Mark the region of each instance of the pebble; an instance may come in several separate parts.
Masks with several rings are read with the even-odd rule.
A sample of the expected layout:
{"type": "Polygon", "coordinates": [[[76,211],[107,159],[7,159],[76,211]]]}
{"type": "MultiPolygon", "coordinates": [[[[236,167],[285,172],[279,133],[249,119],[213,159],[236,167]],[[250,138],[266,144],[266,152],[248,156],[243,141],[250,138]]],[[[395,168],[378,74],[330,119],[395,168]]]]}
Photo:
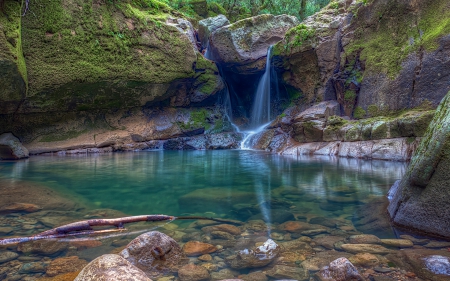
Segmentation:
{"type": "Polygon", "coordinates": [[[348,238],[350,244],[381,244],[381,239],[374,235],[366,234],[362,234],[358,235],[353,235],[348,238]]]}
{"type": "Polygon", "coordinates": [[[408,235],[400,235],[400,238],[405,239],[412,241],[415,245],[424,245],[430,242],[430,240],[428,239],[422,239],[416,238],[412,236],[408,235]]]}
{"type": "Polygon", "coordinates": [[[429,248],[445,248],[450,247],[450,242],[440,241],[432,241],[424,245],[424,247],[429,248]]]}
{"type": "Polygon", "coordinates": [[[414,245],[412,241],[404,239],[381,239],[382,244],[387,246],[403,248],[413,247],[414,245]]]}
{"type": "Polygon", "coordinates": [[[390,250],[380,245],[372,244],[343,244],[341,246],[344,251],[352,253],[363,253],[365,252],[373,254],[387,254],[393,251],[391,250],[390,250]]]}
{"type": "Polygon", "coordinates": [[[17,253],[9,251],[1,251],[0,254],[0,264],[3,263],[16,259],[19,255],[17,253]]]}
{"type": "Polygon", "coordinates": [[[396,270],[394,269],[382,267],[375,267],[373,270],[379,273],[388,273],[396,270]]]}

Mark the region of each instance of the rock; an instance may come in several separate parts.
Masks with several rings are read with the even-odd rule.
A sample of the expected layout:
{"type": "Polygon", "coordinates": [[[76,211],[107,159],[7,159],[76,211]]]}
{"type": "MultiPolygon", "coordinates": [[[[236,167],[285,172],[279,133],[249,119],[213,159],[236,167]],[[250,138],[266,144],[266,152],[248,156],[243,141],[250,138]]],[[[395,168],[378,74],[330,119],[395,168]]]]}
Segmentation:
{"type": "Polygon", "coordinates": [[[367,234],[361,234],[359,235],[353,235],[348,238],[348,242],[352,244],[381,244],[382,242],[382,240],[376,236],[375,235],[367,234]]]}
{"type": "Polygon", "coordinates": [[[290,221],[295,219],[294,215],[290,212],[286,210],[282,209],[270,209],[270,215],[267,217],[260,213],[249,218],[251,220],[256,220],[261,219],[267,222],[268,223],[283,223],[287,221],[290,221]]]}
{"type": "Polygon", "coordinates": [[[72,257],[67,257],[59,258],[52,260],[46,269],[46,275],[51,277],[54,276],[66,273],[73,272],[77,272],[83,269],[88,263],[87,261],[80,259],[76,256],[70,256],[72,257]]]}
{"type": "Polygon", "coordinates": [[[11,133],[4,133],[0,135],[0,160],[16,160],[26,158],[30,157],[29,156],[29,151],[21,144],[20,140],[11,133]]]}
{"type": "MultiPolygon", "coordinates": [[[[396,247],[403,248],[413,247],[413,245],[414,245],[412,241],[404,239],[381,239],[381,243],[386,246],[396,247]]],[[[449,244],[450,246],[450,243],[449,244]]]]}
{"type": "Polygon", "coordinates": [[[325,248],[330,250],[334,249],[334,245],[338,242],[344,241],[345,239],[344,237],[328,235],[327,236],[319,237],[314,238],[313,240],[316,244],[321,246],[325,248]]]}
{"type": "Polygon", "coordinates": [[[202,20],[199,21],[198,26],[199,24],[198,31],[198,36],[201,43],[204,48],[207,48],[210,35],[219,28],[230,24],[229,20],[223,15],[219,15],[215,17],[212,17],[202,20]]]}
{"type": "Polygon", "coordinates": [[[202,231],[206,233],[211,233],[209,232],[217,231],[226,232],[232,235],[240,235],[242,232],[239,228],[233,225],[225,224],[221,224],[219,225],[207,226],[202,228],[202,231]]]}
{"type": "Polygon", "coordinates": [[[214,280],[230,280],[234,279],[235,276],[234,275],[230,269],[223,269],[219,271],[211,273],[211,279],[214,280]]]}
{"type": "Polygon", "coordinates": [[[341,245],[342,250],[352,253],[361,253],[382,254],[387,254],[393,251],[391,250],[390,250],[380,245],[372,244],[345,244],[341,245]]]}
{"type": "Polygon", "coordinates": [[[442,241],[432,241],[424,245],[424,247],[429,248],[443,248],[450,247],[450,242],[442,241]]]}
{"type": "Polygon", "coordinates": [[[248,73],[256,70],[260,71],[264,69],[265,55],[266,57],[268,47],[281,40],[282,40],[287,30],[297,25],[298,21],[295,17],[284,15],[277,16],[269,15],[260,15],[239,21],[216,30],[210,37],[210,44],[212,56],[218,63],[232,68],[232,70],[238,70],[242,73],[248,73]]]}
{"type": "Polygon", "coordinates": [[[2,236],[6,235],[10,233],[14,230],[12,227],[0,227],[0,236],[2,236]]]}
{"type": "Polygon", "coordinates": [[[188,261],[181,248],[175,240],[164,234],[156,231],[152,231],[141,235],[136,238],[129,243],[124,250],[120,252],[120,256],[124,258],[132,264],[143,271],[149,278],[158,278],[172,272],[177,272],[180,267],[188,262],[188,261]]]}
{"type": "Polygon", "coordinates": [[[280,243],[281,249],[284,251],[294,252],[306,255],[311,253],[312,249],[310,245],[306,242],[308,240],[304,239],[307,237],[302,237],[297,239],[280,243]]]}
{"type": "Polygon", "coordinates": [[[211,277],[208,271],[205,267],[192,264],[188,264],[181,267],[178,271],[178,275],[181,281],[194,281],[207,280],[211,277]]]}
{"type": "Polygon", "coordinates": [[[352,256],[351,254],[345,252],[329,251],[322,251],[324,252],[320,252],[316,253],[313,257],[310,257],[306,260],[301,263],[301,266],[310,271],[318,271],[325,266],[327,266],[333,261],[339,258],[344,257],[348,258],[352,256]]]}
{"type": "Polygon", "coordinates": [[[17,253],[9,251],[1,251],[0,254],[0,264],[3,263],[16,259],[19,255],[17,253]]]}
{"type": "Polygon", "coordinates": [[[98,247],[102,245],[102,242],[98,240],[84,240],[80,241],[72,241],[68,244],[71,246],[72,246],[76,247],[79,250],[85,249],[98,247]]]}
{"type": "Polygon", "coordinates": [[[203,263],[199,265],[207,269],[209,273],[210,272],[214,272],[218,270],[219,268],[219,266],[215,264],[211,263],[203,263]]]}
{"type": "Polygon", "coordinates": [[[354,265],[347,259],[343,257],[335,260],[331,262],[328,266],[323,267],[316,275],[317,279],[321,281],[327,281],[325,280],[334,281],[345,281],[354,280],[363,281],[364,279],[360,274],[354,265]]]}
{"type": "Polygon", "coordinates": [[[265,271],[266,275],[267,275],[278,280],[294,280],[305,281],[309,280],[309,272],[302,267],[295,267],[280,265],[275,265],[271,270],[265,271]]]}
{"type": "Polygon", "coordinates": [[[273,261],[278,255],[280,251],[280,247],[272,240],[268,239],[264,244],[260,246],[250,250],[246,249],[240,251],[235,255],[227,257],[226,261],[230,266],[230,267],[235,269],[254,268],[262,267],[267,265],[273,261]]]}
{"type": "Polygon", "coordinates": [[[375,266],[379,264],[379,260],[375,255],[368,253],[357,253],[357,254],[348,258],[351,263],[358,266],[371,267],[375,266]]]}
{"type": "Polygon", "coordinates": [[[14,203],[4,206],[0,207],[0,214],[12,213],[17,212],[27,212],[29,213],[36,212],[42,209],[42,208],[34,204],[24,203],[14,203]]]}
{"type": "Polygon", "coordinates": [[[430,242],[430,240],[428,239],[422,239],[416,238],[412,236],[408,235],[400,235],[400,238],[405,239],[412,241],[415,245],[424,245],[430,242]]]}
{"type": "Polygon", "coordinates": [[[198,260],[205,261],[212,261],[212,256],[208,254],[205,254],[200,256],[199,255],[198,260]]]}
{"type": "Polygon", "coordinates": [[[423,259],[426,266],[428,270],[429,270],[435,274],[439,274],[446,275],[450,276],[450,259],[447,257],[442,256],[438,255],[434,255],[432,256],[428,256],[423,259]]]}
{"type": "Polygon", "coordinates": [[[111,280],[124,281],[128,280],[145,281],[151,281],[144,272],[120,256],[116,255],[109,254],[107,255],[103,255],[95,259],[88,264],[77,276],[74,281],[107,281],[111,280]]]}
{"type": "MultiPolygon", "coordinates": [[[[290,221],[281,225],[280,228],[282,228],[282,230],[293,233],[299,233],[303,231],[310,230],[314,228],[314,226],[308,223],[299,221],[290,221]]],[[[317,228],[323,228],[321,226],[317,228]]]]}
{"type": "Polygon", "coordinates": [[[370,233],[374,234],[379,237],[383,238],[387,238],[392,237],[393,233],[392,228],[388,214],[386,213],[386,209],[389,203],[388,199],[385,197],[373,199],[363,206],[357,207],[354,212],[353,223],[357,230],[366,233],[370,233]]]}
{"type": "Polygon", "coordinates": [[[292,122],[294,123],[298,122],[302,122],[318,120],[326,121],[329,117],[335,115],[340,116],[340,104],[336,101],[325,101],[312,106],[305,110],[300,113],[294,117],[292,122]]]}
{"type": "Polygon", "coordinates": [[[233,240],[234,240],[234,236],[226,232],[220,231],[214,231],[212,232],[211,233],[211,237],[216,239],[233,240]]]}
{"type": "Polygon", "coordinates": [[[42,273],[46,271],[46,266],[47,268],[48,264],[43,262],[32,262],[30,263],[26,263],[21,266],[19,270],[19,273],[23,274],[38,273],[42,273]]]}
{"type": "Polygon", "coordinates": [[[447,207],[450,203],[450,195],[447,188],[450,184],[450,177],[448,172],[448,168],[450,164],[450,156],[446,152],[450,143],[450,92],[444,98],[439,106],[433,119],[425,135],[422,139],[417,149],[405,175],[399,184],[388,207],[389,214],[395,224],[446,237],[450,237],[450,221],[443,219],[450,216],[450,211],[447,207]]]}
{"type": "Polygon", "coordinates": [[[262,272],[252,272],[246,275],[239,275],[239,278],[245,281],[268,281],[267,275],[262,272]]]}
{"type": "Polygon", "coordinates": [[[53,240],[36,240],[38,241],[33,241],[22,243],[19,244],[17,248],[18,251],[26,254],[38,254],[48,256],[55,255],[53,254],[59,253],[67,249],[68,245],[66,242],[62,242],[53,240]]]}
{"type": "Polygon", "coordinates": [[[215,252],[218,249],[214,245],[197,241],[190,241],[183,245],[183,252],[188,256],[198,256],[215,252]]]}

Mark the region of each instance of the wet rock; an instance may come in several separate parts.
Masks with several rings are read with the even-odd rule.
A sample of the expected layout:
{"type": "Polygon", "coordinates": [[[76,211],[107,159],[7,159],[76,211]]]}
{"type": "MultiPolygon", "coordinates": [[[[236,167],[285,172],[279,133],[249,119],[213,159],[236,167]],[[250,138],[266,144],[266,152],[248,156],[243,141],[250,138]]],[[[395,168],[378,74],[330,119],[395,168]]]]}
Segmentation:
{"type": "Polygon", "coordinates": [[[372,244],[344,244],[340,246],[344,251],[352,253],[365,253],[363,252],[374,254],[387,254],[393,251],[391,250],[390,250],[380,245],[372,244]]]}
{"type": "Polygon", "coordinates": [[[19,273],[24,274],[37,273],[41,273],[46,272],[46,267],[47,269],[48,264],[43,262],[32,262],[30,263],[26,263],[21,266],[19,270],[19,273]]]}
{"type": "Polygon", "coordinates": [[[143,271],[151,278],[156,278],[161,277],[171,272],[177,272],[180,267],[188,261],[181,248],[175,240],[164,234],[156,231],[152,231],[141,235],[136,238],[129,243],[124,250],[120,252],[120,256],[124,258],[132,264],[143,271]]]}
{"type": "Polygon", "coordinates": [[[244,226],[245,229],[256,232],[266,232],[270,230],[270,229],[263,220],[249,220],[244,226]]]}
{"type": "Polygon", "coordinates": [[[234,236],[226,232],[220,231],[214,231],[212,232],[211,233],[211,237],[216,239],[233,240],[234,240],[234,236]]]}
{"type": "Polygon", "coordinates": [[[328,218],[324,217],[314,217],[309,220],[309,223],[314,224],[322,225],[327,227],[334,228],[335,228],[338,221],[335,219],[328,218]]]}
{"type": "Polygon", "coordinates": [[[129,262],[125,259],[118,255],[108,254],[110,255],[103,255],[95,259],[88,264],[77,276],[74,281],[105,281],[109,280],[126,281],[130,280],[139,281],[151,281],[144,272],[129,262]]]}
{"type": "Polygon", "coordinates": [[[422,239],[416,238],[412,236],[408,235],[400,235],[400,238],[409,240],[413,242],[413,244],[418,245],[424,245],[430,242],[430,240],[428,239],[422,239]]]}
{"type": "Polygon", "coordinates": [[[306,260],[306,256],[303,254],[298,253],[294,252],[282,252],[279,256],[276,261],[276,264],[279,265],[295,266],[301,262],[305,260],[306,260]]]}
{"type": "Polygon", "coordinates": [[[214,245],[197,241],[190,241],[183,245],[183,252],[188,256],[198,256],[215,252],[218,249],[214,245]]]}
{"type": "Polygon", "coordinates": [[[230,67],[235,71],[237,70],[241,73],[246,73],[263,70],[264,66],[264,62],[268,47],[281,40],[289,28],[296,26],[299,23],[295,17],[284,15],[277,16],[269,15],[261,15],[242,20],[236,23],[220,28],[213,33],[210,38],[210,44],[212,55],[215,61],[230,67]]]}
{"type": "MultiPolygon", "coordinates": [[[[305,222],[297,221],[290,221],[280,225],[280,227],[281,229],[288,232],[295,233],[300,233],[304,231],[314,229],[315,226],[305,222]]],[[[320,226],[316,228],[322,228],[324,227],[320,226]]]]}
{"type": "Polygon", "coordinates": [[[358,266],[370,267],[375,266],[379,264],[379,260],[375,255],[368,253],[356,253],[358,254],[352,256],[348,258],[351,263],[358,266]]]}
{"type": "MultiPolygon", "coordinates": [[[[414,245],[412,241],[404,239],[381,239],[382,244],[386,246],[404,248],[413,247],[413,245],[414,245]]],[[[450,243],[449,244],[450,246],[450,243]]]]}
{"type": "Polygon", "coordinates": [[[67,249],[69,243],[52,240],[39,240],[37,241],[33,241],[19,244],[19,245],[17,249],[18,251],[26,254],[38,254],[48,256],[56,254],[61,252],[67,249]]]}
{"type": "Polygon", "coordinates": [[[239,278],[245,281],[268,281],[267,275],[262,272],[253,272],[246,275],[239,275],[239,278]]]}
{"type": "Polygon", "coordinates": [[[268,223],[283,223],[287,221],[293,220],[295,219],[294,215],[290,212],[283,209],[271,209],[270,212],[270,216],[268,217],[260,213],[252,216],[248,219],[253,220],[259,220],[259,219],[263,220],[268,223]]]}
{"type": "Polygon", "coordinates": [[[323,267],[315,276],[317,280],[324,281],[347,281],[354,280],[363,281],[364,279],[360,274],[354,265],[347,259],[343,257],[335,260],[331,262],[328,266],[323,267]]]}
{"type": "Polygon", "coordinates": [[[230,265],[230,267],[235,269],[252,268],[256,268],[265,266],[272,262],[278,255],[280,251],[280,247],[272,240],[268,239],[264,244],[260,246],[250,250],[247,249],[239,251],[237,254],[226,258],[226,262],[230,265]]]}
{"type": "Polygon", "coordinates": [[[344,237],[336,236],[328,235],[330,236],[327,236],[317,237],[312,240],[318,245],[330,250],[333,249],[334,249],[334,245],[338,242],[344,241],[345,239],[344,237]]]}
{"type": "Polygon", "coordinates": [[[15,229],[11,227],[0,227],[0,236],[6,235],[10,233],[15,229]]]}
{"type": "Polygon", "coordinates": [[[305,110],[300,113],[293,118],[293,123],[300,122],[310,121],[315,120],[320,120],[324,121],[328,119],[328,117],[335,115],[340,116],[340,106],[338,102],[329,100],[331,101],[324,101],[312,106],[305,110]]]}
{"type": "Polygon", "coordinates": [[[202,20],[199,21],[198,34],[199,39],[203,47],[206,48],[208,45],[209,38],[212,33],[219,28],[227,25],[230,24],[229,20],[223,15],[219,15],[215,17],[212,17],[202,20]]]}
{"type": "Polygon", "coordinates": [[[69,245],[72,246],[76,247],[78,250],[92,248],[98,247],[102,245],[102,242],[98,240],[84,240],[80,241],[73,241],[69,242],[69,245]]]}
{"type": "Polygon", "coordinates": [[[300,264],[306,269],[310,271],[318,271],[323,267],[329,265],[330,262],[339,258],[344,257],[348,258],[353,255],[345,252],[329,251],[322,251],[324,252],[319,252],[314,255],[313,257],[309,257],[309,258],[300,264]]]}
{"type": "Polygon", "coordinates": [[[388,199],[384,197],[372,200],[368,203],[362,206],[356,208],[354,212],[353,223],[357,230],[366,233],[371,233],[376,235],[377,237],[386,238],[392,237],[393,233],[392,228],[389,217],[386,212],[386,209],[389,203],[388,199]]]}
{"type": "Polygon", "coordinates": [[[210,272],[214,272],[218,270],[219,268],[219,266],[215,264],[211,263],[203,263],[199,265],[207,269],[209,273],[210,272]]]}
{"type": "Polygon", "coordinates": [[[305,255],[309,255],[312,251],[312,249],[310,245],[306,242],[304,241],[308,241],[303,237],[297,239],[285,242],[280,243],[280,248],[281,246],[282,251],[286,251],[299,253],[305,255]]]}
{"type": "Polygon", "coordinates": [[[34,204],[24,203],[13,203],[11,204],[10,204],[0,207],[0,214],[4,214],[18,212],[25,212],[29,213],[36,212],[42,209],[42,208],[34,204]]]}
{"type": "Polygon", "coordinates": [[[223,269],[219,271],[211,273],[211,279],[214,280],[219,280],[234,279],[235,276],[234,276],[233,272],[229,269],[223,269]]]}
{"type": "Polygon", "coordinates": [[[226,232],[233,235],[240,235],[242,232],[239,228],[233,225],[225,224],[221,224],[219,225],[207,226],[202,228],[202,231],[206,233],[211,233],[209,232],[217,231],[226,232]]]}
{"type": "Polygon", "coordinates": [[[193,264],[188,264],[181,267],[178,271],[178,275],[181,281],[196,281],[207,280],[211,277],[207,269],[201,266],[200,266],[193,264]]]}
{"type": "Polygon", "coordinates": [[[302,267],[295,267],[280,265],[275,265],[271,270],[265,271],[266,275],[279,280],[281,279],[305,281],[309,280],[309,272],[305,269],[302,267]]]}
{"type": "Polygon", "coordinates": [[[16,160],[29,157],[29,151],[21,144],[20,140],[10,133],[5,133],[0,135],[0,159],[7,160],[16,160]]]}
{"type": "Polygon", "coordinates": [[[450,247],[450,242],[442,241],[432,241],[424,245],[424,247],[429,248],[441,248],[450,247]]]}
{"type": "Polygon", "coordinates": [[[66,273],[73,272],[77,272],[83,269],[88,263],[87,261],[80,259],[76,256],[70,256],[72,257],[68,257],[58,258],[50,262],[50,263],[46,270],[46,275],[51,277],[54,276],[66,273]]]}
{"type": "Polygon", "coordinates": [[[0,264],[3,263],[16,259],[19,255],[17,253],[9,251],[1,251],[0,254],[0,264]]]}
{"type": "Polygon", "coordinates": [[[374,235],[368,234],[361,234],[359,235],[353,235],[349,237],[348,241],[352,244],[381,244],[381,239],[374,235]]]}
{"type": "Polygon", "coordinates": [[[212,256],[208,254],[205,254],[200,256],[199,255],[198,260],[205,261],[212,261],[212,256]]]}
{"type": "Polygon", "coordinates": [[[446,275],[450,276],[450,261],[449,257],[442,256],[438,255],[431,255],[433,256],[428,256],[424,258],[423,259],[426,266],[428,270],[429,270],[435,274],[439,274],[446,275]]]}

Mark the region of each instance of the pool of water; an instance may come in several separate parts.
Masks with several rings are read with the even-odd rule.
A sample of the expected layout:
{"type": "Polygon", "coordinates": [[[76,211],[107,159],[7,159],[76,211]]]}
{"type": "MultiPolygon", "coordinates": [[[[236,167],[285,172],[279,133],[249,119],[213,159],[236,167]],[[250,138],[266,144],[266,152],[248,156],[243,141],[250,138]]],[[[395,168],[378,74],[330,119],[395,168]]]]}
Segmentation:
{"type": "MultiPolygon", "coordinates": [[[[90,218],[153,214],[163,214],[177,216],[195,215],[237,220],[244,222],[259,220],[268,225],[270,230],[264,234],[282,241],[299,238],[295,233],[288,233],[283,225],[288,221],[311,222],[315,219],[333,221],[333,226],[327,232],[345,236],[357,232],[352,223],[358,215],[371,202],[385,197],[391,185],[405,173],[407,164],[399,162],[377,161],[327,157],[286,157],[263,152],[244,150],[222,151],[150,151],[96,155],[56,156],[35,156],[23,161],[11,162],[0,162],[0,183],[8,185],[11,191],[0,190],[3,195],[11,196],[10,202],[21,202],[20,191],[32,193],[34,186],[44,189],[36,194],[36,205],[43,204],[45,209],[32,213],[6,213],[1,216],[0,229],[9,228],[0,237],[27,236],[70,222],[90,218]],[[63,202],[50,202],[52,192],[56,192],[63,202]],[[55,210],[48,210],[49,206],[57,206],[55,210]]],[[[76,255],[88,261],[100,255],[126,245],[135,235],[123,240],[104,239],[102,246],[93,250],[89,247],[70,247],[58,252],[49,254],[37,252],[30,254],[35,258],[66,256],[76,255]]],[[[198,232],[197,240],[206,239],[190,220],[172,223],[176,226],[160,228],[181,243],[188,241],[185,237],[198,232]]],[[[379,237],[396,237],[390,226],[376,230],[379,237]]],[[[46,272],[23,272],[17,271],[8,274],[29,274],[38,277],[46,272]]],[[[29,261],[30,253],[22,260],[18,259],[12,262],[21,262],[20,266],[29,261]]],[[[151,229],[149,225],[140,228],[151,229]]],[[[363,233],[371,233],[370,229],[363,233]]]]}
{"type": "MultiPolygon", "coordinates": [[[[374,197],[385,196],[391,185],[404,174],[406,164],[398,162],[376,161],[326,157],[285,157],[261,152],[236,150],[229,151],[153,151],[130,153],[117,153],[105,155],[51,156],[37,156],[24,161],[0,163],[0,179],[29,181],[45,185],[60,192],[73,194],[77,199],[85,200],[90,207],[114,209],[130,215],[149,214],[165,214],[178,216],[184,214],[206,214],[243,220],[249,219],[245,216],[239,216],[239,204],[255,205],[272,200],[284,201],[292,212],[307,214],[318,214],[329,216],[351,215],[355,207],[374,197]],[[203,199],[215,199],[211,202],[199,201],[203,199]]],[[[266,215],[265,220],[270,223],[270,204],[260,204],[261,213],[266,215]]]]}

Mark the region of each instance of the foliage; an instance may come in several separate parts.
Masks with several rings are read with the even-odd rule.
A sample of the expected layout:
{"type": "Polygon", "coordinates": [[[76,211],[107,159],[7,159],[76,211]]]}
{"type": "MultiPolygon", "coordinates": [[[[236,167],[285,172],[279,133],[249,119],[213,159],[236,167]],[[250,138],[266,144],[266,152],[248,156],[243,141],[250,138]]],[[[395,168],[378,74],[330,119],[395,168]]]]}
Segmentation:
{"type": "Polygon", "coordinates": [[[366,111],[362,108],[363,107],[357,106],[354,111],[353,114],[354,118],[357,119],[361,119],[366,115],[366,111]]]}

